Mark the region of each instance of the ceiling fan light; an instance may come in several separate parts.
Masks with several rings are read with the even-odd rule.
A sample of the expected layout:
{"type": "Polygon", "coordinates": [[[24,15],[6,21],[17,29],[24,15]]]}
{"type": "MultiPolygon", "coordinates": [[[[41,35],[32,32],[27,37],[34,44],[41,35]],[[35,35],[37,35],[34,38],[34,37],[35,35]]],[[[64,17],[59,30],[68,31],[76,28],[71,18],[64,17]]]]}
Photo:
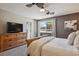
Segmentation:
{"type": "Polygon", "coordinates": [[[45,9],[43,8],[39,10],[41,11],[39,12],[45,12],[45,9]]]}

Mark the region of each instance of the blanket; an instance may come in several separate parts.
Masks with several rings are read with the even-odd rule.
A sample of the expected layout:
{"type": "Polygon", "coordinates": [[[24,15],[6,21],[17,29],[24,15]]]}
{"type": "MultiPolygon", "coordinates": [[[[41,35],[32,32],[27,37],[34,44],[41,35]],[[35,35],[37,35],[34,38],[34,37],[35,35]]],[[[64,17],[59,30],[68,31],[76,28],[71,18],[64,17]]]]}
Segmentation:
{"type": "Polygon", "coordinates": [[[54,39],[54,37],[45,37],[43,38],[42,38],[31,43],[29,47],[27,49],[27,54],[31,54],[29,55],[33,56],[37,55],[35,56],[40,56],[41,54],[41,50],[43,46],[44,45],[50,41],[54,39]]]}

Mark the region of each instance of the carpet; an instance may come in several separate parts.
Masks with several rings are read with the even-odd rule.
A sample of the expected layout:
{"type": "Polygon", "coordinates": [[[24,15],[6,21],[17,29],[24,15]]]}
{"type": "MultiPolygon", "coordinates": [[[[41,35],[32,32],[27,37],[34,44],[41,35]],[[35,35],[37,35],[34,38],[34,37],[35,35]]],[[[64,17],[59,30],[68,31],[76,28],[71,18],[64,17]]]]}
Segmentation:
{"type": "Polygon", "coordinates": [[[25,45],[23,45],[18,47],[5,51],[0,53],[0,56],[27,56],[27,46],[25,45]]]}

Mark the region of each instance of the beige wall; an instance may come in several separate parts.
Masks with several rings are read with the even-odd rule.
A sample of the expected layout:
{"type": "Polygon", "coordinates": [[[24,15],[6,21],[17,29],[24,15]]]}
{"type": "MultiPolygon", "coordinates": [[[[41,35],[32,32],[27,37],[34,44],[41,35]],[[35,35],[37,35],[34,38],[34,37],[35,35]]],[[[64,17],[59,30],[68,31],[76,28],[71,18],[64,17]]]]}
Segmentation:
{"type": "Polygon", "coordinates": [[[4,10],[0,9],[0,35],[2,33],[6,33],[7,26],[6,23],[9,22],[14,22],[23,24],[23,32],[26,32],[26,22],[32,22],[32,30],[31,28],[32,32],[31,35],[34,36],[34,20],[33,20],[29,18],[18,15],[12,13],[4,10]]]}

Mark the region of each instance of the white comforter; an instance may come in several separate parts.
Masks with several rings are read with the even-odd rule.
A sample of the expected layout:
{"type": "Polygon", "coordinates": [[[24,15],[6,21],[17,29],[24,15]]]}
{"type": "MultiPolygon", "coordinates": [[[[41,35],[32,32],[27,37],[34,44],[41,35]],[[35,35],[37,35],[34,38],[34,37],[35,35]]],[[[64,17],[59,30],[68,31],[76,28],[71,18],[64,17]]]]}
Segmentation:
{"type": "Polygon", "coordinates": [[[68,45],[67,40],[67,39],[58,38],[50,37],[45,37],[43,38],[42,38],[31,43],[27,50],[28,54],[30,54],[32,56],[42,56],[40,55],[45,56],[64,56],[62,55],[66,56],[75,55],[79,55],[79,53],[77,49],[73,46],[68,45]]]}

